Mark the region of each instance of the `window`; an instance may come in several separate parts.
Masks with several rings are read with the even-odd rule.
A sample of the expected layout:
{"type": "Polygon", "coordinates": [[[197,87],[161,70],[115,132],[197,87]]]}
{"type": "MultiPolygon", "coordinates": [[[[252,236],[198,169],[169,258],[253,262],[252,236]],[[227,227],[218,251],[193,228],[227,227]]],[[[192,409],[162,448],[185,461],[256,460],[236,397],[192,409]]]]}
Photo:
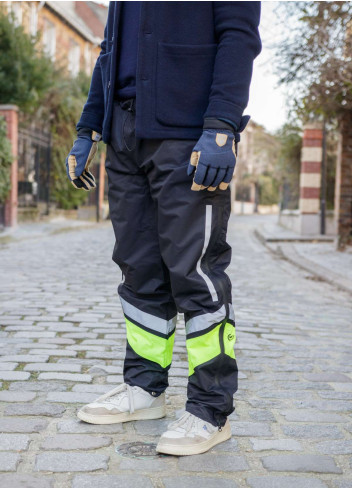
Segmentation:
{"type": "Polygon", "coordinates": [[[19,27],[22,23],[22,9],[21,2],[19,1],[14,1],[10,2],[7,2],[8,12],[12,13],[14,17],[14,24],[19,27]]]}
{"type": "Polygon", "coordinates": [[[74,41],[71,38],[70,44],[70,48],[68,56],[68,70],[72,76],[72,77],[76,77],[78,74],[80,70],[80,48],[78,44],[74,41]]]}
{"type": "Polygon", "coordinates": [[[85,67],[85,71],[87,75],[91,75],[91,48],[88,42],[85,44],[84,55],[85,67]]]}
{"type": "Polygon", "coordinates": [[[49,21],[50,20],[44,19],[43,40],[43,45],[45,54],[53,61],[55,61],[56,49],[56,32],[54,24],[49,21]]]}
{"type": "Polygon", "coordinates": [[[37,32],[38,16],[37,7],[35,2],[31,3],[30,18],[30,33],[32,36],[36,36],[37,32]]]}

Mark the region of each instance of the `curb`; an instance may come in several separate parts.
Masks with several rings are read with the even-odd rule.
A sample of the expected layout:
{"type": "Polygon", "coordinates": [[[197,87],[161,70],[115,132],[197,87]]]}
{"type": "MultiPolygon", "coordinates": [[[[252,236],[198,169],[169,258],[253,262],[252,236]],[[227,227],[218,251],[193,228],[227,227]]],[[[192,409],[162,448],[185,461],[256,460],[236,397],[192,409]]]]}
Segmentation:
{"type": "Polygon", "coordinates": [[[32,235],[24,236],[16,238],[12,233],[9,233],[4,236],[0,236],[0,246],[5,245],[22,242],[28,240],[38,239],[51,236],[58,234],[65,233],[74,232],[82,230],[91,229],[95,227],[102,226],[106,223],[104,221],[100,223],[92,222],[92,224],[85,224],[77,226],[65,226],[50,230],[46,232],[39,232],[32,235]]]}
{"type": "MultiPolygon", "coordinates": [[[[298,254],[291,243],[283,242],[275,249],[269,245],[262,233],[256,229],[253,233],[259,241],[272,253],[279,257],[288,261],[299,268],[308,272],[322,281],[326,282],[335,287],[352,295],[352,283],[348,280],[332,271],[305,258],[298,254]]],[[[278,244],[279,240],[274,242],[278,244]]]]}

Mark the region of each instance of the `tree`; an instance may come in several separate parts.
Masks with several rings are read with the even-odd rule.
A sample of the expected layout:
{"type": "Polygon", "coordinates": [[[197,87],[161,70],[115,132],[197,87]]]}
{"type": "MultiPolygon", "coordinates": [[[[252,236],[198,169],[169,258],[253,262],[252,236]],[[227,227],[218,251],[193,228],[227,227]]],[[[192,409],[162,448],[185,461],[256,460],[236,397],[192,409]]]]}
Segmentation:
{"type": "Polygon", "coordinates": [[[7,127],[4,118],[0,117],[0,204],[4,203],[7,197],[10,190],[10,170],[13,159],[12,157],[11,146],[10,142],[7,137],[7,127]]]}
{"type": "Polygon", "coordinates": [[[280,145],[280,149],[276,165],[276,173],[278,181],[281,187],[281,194],[282,207],[285,209],[294,209],[298,208],[299,192],[300,183],[299,185],[300,173],[302,139],[300,127],[290,124],[286,124],[278,131],[277,135],[280,145]]]}
{"type": "Polygon", "coordinates": [[[271,205],[278,204],[279,200],[279,195],[278,182],[273,173],[268,173],[270,174],[265,174],[259,175],[257,183],[258,187],[258,200],[260,205],[271,205]]]}
{"type": "Polygon", "coordinates": [[[66,174],[65,161],[68,154],[76,137],[76,124],[80,116],[83,105],[87,97],[87,93],[89,88],[89,80],[87,76],[81,73],[77,79],[59,77],[56,82],[47,93],[40,116],[40,118],[46,118],[50,119],[52,142],[52,176],[51,180],[52,188],[52,197],[59,207],[66,209],[76,208],[87,199],[87,193],[83,191],[79,191],[73,187],[66,174]]]}
{"type": "Polygon", "coordinates": [[[0,103],[5,104],[14,104],[19,106],[22,112],[33,113],[41,103],[43,97],[52,84],[53,78],[53,66],[49,59],[40,53],[38,46],[38,38],[26,34],[22,26],[16,26],[12,19],[0,12],[0,103]]]}
{"type": "Polygon", "coordinates": [[[284,11],[284,20],[290,28],[287,32],[287,36],[277,48],[277,58],[276,63],[280,77],[280,83],[295,87],[292,93],[293,108],[299,116],[307,118],[312,115],[320,115],[329,119],[337,116],[347,109],[352,109],[352,23],[352,2],[346,1],[337,1],[325,2],[283,2],[279,5],[284,11]]]}

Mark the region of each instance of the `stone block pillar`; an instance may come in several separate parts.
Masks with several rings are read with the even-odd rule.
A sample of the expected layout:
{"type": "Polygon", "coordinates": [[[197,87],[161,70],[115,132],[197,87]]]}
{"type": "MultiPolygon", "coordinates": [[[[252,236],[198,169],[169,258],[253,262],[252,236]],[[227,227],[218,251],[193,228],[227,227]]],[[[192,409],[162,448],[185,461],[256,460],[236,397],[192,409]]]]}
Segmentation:
{"type": "Polygon", "coordinates": [[[323,152],[323,127],[321,123],[313,123],[305,126],[304,129],[301,158],[300,191],[299,209],[301,217],[301,234],[319,234],[320,193],[321,185],[321,167],[323,152]]]}
{"type": "Polygon", "coordinates": [[[11,168],[11,188],[10,193],[5,204],[5,227],[12,227],[17,225],[18,192],[18,160],[17,162],[18,154],[18,107],[14,105],[0,105],[0,116],[5,118],[7,125],[7,136],[11,142],[13,161],[11,168]]]}

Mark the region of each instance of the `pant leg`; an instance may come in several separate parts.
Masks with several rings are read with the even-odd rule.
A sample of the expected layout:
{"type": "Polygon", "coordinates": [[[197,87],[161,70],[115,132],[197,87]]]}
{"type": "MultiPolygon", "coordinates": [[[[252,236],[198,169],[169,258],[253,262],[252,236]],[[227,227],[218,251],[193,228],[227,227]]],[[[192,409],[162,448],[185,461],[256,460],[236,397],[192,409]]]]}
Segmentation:
{"type": "Polygon", "coordinates": [[[113,254],[113,259],[121,268],[124,278],[118,289],[126,321],[127,339],[126,355],[124,365],[124,379],[127,384],[139,386],[156,396],[162,393],[168,385],[168,372],[171,362],[177,311],[171,292],[169,273],[162,259],[158,240],[156,203],[151,198],[148,180],[143,169],[138,167],[138,152],[140,143],[134,136],[134,113],[122,109],[118,103],[115,104],[112,130],[112,140],[107,150],[106,170],[108,175],[110,215],[116,238],[113,254]]]}
{"type": "Polygon", "coordinates": [[[231,303],[231,283],[225,271],[231,260],[231,249],[226,240],[227,225],[231,209],[230,190],[210,192],[205,190],[198,192],[191,191],[192,177],[187,176],[187,167],[190,155],[195,142],[180,140],[163,140],[149,158],[154,162],[148,174],[153,197],[158,205],[158,220],[159,240],[162,257],[170,273],[172,293],[179,311],[185,313],[186,329],[186,341],[189,363],[188,399],[186,410],[215,425],[224,425],[227,416],[234,410],[233,395],[237,389],[237,365],[234,352],[235,334],[234,314],[231,303]]]}

